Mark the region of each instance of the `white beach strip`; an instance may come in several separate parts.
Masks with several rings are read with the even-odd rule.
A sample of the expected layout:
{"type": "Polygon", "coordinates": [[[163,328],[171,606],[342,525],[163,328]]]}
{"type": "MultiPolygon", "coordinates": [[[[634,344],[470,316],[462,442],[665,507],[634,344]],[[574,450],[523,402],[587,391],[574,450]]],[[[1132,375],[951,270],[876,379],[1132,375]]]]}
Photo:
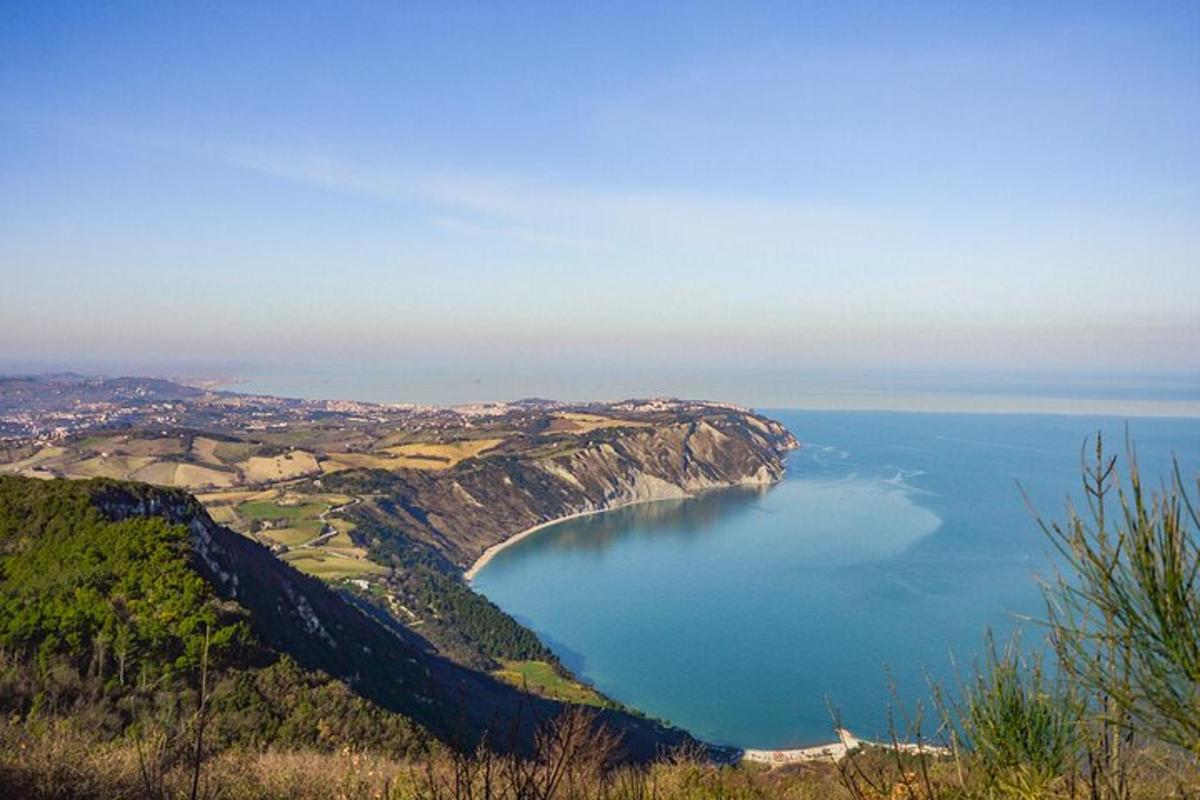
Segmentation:
{"type": "Polygon", "coordinates": [[[845,728],[837,728],[836,732],[839,742],[792,750],[773,750],[747,749],[742,752],[740,760],[755,762],[772,766],[819,761],[839,761],[848,755],[866,746],[919,755],[927,755],[937,757],[948,757],[952,751],[946,747],[924,743],[876,742],[860,739],[845,728]]]}
{"type": "Polygon", "coordinates": [[[524,530],[505,539],[498,543],[487,548],[481,556],[464,573],[464,578],[467,582],[471,582],[480,570],[501,551],[521,540],[545,528],[575,519],[613,511],[632,506],[650,503],[691,499],[695,496],[690,494],[673,497],[649,498],[630,501],[610,506],[606,508],[590,510],[567,515],[544,522],[524,530]]]}

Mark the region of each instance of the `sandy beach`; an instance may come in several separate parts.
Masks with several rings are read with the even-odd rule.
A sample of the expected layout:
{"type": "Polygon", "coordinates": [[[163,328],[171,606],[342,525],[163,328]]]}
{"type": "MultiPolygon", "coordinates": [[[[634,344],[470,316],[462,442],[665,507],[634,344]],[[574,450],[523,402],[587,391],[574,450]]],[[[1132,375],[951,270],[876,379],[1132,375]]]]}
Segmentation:
{"type": "Polygon", "coordinates": [[[531,535],[545,528],[575,519],[604,513],[636,505],[673,500],[679,500],[688,499],[692,495],[685,495],[678,497],[667,497],[638,500],[621,503],[607,508],[591,510],[568,515],[544,522],[519,532],[488,548],[484,552],[464,573],[464,578],[469,584],[479,571],[502,550],[531,535]]]}

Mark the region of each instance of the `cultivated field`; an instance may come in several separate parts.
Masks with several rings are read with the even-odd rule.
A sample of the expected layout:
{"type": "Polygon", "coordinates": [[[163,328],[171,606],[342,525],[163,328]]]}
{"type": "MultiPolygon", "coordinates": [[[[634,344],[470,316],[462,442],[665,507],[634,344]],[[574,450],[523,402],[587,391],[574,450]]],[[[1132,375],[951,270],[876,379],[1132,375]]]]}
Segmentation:
{"type": "Polygon", "coordinates": [[[568,702],[601,707],[613,705],[588,686],[560,675],[551,664],[543,661],[522,661],[504,660],[502,669],[492,673],[495,677],[532,693],[568,702]]]}
{"type": "Polygon", "coordinates": [[[440,470],[448,469],[467,459],[478,456],[501,445],[505,439],[488,438],[440,442],[410,443],[385,447],[377,451],[368,453],[330,453],[322,463],[322,470],[327,473],[355,468],[396,470],[401,469],[440,470]]]}
{"type": "Polygon", "coordinates": [[[556,432],[567,432],[581,434],[600,429],[628,427],[648,427],[650,423],[633,420],[627,420],[586,413],[564,412],[554,414],[549,430],[556,432]]]}
{"type": "MultiPolygon", "coordinates": [[[[355,539],[353,522],[340,516],[343,509],[364,499],[323,492],[320,480],[326,475],[349,470],[444,471],[497,455],[537,458],[565,456],[581,445],[580,435],[617,428],[645,427],[655,423],[564,408],[545,410],[510,409],[499,415],[434,411],[401,418],[382,408],[364,412],[313,413],[310,419],[279,421],[288,408],[273,400],[247,406],[219,397],[210,401],[224,414],[232,407],[240,417],[213,427],[200,421],[173,429],[158,421],[118,431],[84,432],[48,444],[20,443],[0,452],[13,460],[0,465],[0,471],[44,478],[105,478],[143,482],[193,491],[215,521],[256,540],[299,569],[329,580],[369,577],[387,570],[368,561],[366,550],[355,539]]],[[[549,665],[524,664],[507,667],[504,675],[550,692],[568,692],[549,665]]]]}

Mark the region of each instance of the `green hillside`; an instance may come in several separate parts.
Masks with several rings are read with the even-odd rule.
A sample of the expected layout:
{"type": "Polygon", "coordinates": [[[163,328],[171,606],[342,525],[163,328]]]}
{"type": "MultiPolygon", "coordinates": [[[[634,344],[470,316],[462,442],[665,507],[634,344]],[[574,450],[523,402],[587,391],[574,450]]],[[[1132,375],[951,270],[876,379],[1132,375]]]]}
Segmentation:
{"type": "MultiPolygon", "coordinates": [[[[89,733],[115,739],[195,715],[202,705],[213,717],[210,740],[217,745],[384,749],[392,756],[428,751],[437,741],[468,752],[485,742],[492,749],[532,752],[540,723],[561,715],[567,706],[559,700],[528,693],[491,674],[495,661],[477,671],[438,654],[427,640],[396,622],[370,601],[298,571],[255,542],[214,523],[195,499],[182,491],[103,479],[72,481],[0,476],[0,714],[21,723],[66,719],[86,722],[89,733]]],[[[533,636],[458,582],[456,594],[440,583],[426,588],[422,603],[447,619],[443,632],[473,631],[497,658],[536,657],[546,652],[533,636]]],[[[602,711],[604,722],[622,734],[624,759],[648,760],[663,748],[691,742],[686,734],[610,706],[602,711]]]]}
{"type": "Polygon", "coordinates": [[[405,752],[425,750],[429,737],[416,725],[355,695],[341,682],[299,666],[293,658],[267,647],[253,631],[248,609],[218,597],[211,584],[195,570],[188,529],[159,517],[108,520],[94,504],[96,483],[40,481],[0,475],[0,711],[17,719],[36,720],[66,714],[88,720],[94,730],[116,738],[142,724],[193,713],[198,702],[197,676],[207,660],[210,701],[219,712],[214,738],[226,744],[264,742],[287,746],[339,747],[348,741],[405,752]]]}

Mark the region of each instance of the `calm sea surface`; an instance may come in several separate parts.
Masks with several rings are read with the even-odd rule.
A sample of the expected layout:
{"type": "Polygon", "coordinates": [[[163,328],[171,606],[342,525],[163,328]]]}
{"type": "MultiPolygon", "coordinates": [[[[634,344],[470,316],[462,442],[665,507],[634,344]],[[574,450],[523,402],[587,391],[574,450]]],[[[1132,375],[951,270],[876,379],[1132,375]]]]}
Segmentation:
{"type": "MultiPolygon", "coordinates": [[[[477,576],[474,587],[538,632],[569,666],[610,696],[672,722],[712,742],[751,747],[802,745],[831,739],[830,704],[838,709],[845,724],[859,735],[877,736],[886,731],[890,678],[906,701],[925,697],[925,672],[948,678],[972,664],[988,626],[1006,636],[1024,617],[1040,617],[1042,605],[1035,577],[1051,567],[1049,548],[1019,496],[1019,480],[1042,515],[1061,518],[1067,494],[1078,495],[1081,444],[1099,429],[1123,453],[1123,420],[1065,416],[771,411],[804,445],[789,458],[787,479],[767,491],[723,490],[692,500],[648,504],[555,525],[503,551],[477,576]]],[[[1200,419],[1137,419],[1131,423],[1144,475],[1166,476],[1172,454],[1180,458],[1186,477],[1200,473],[1200,419]]],[[[1026,642],[1041,640],[1036,624],[1024,623],[1026,642]]]]}

